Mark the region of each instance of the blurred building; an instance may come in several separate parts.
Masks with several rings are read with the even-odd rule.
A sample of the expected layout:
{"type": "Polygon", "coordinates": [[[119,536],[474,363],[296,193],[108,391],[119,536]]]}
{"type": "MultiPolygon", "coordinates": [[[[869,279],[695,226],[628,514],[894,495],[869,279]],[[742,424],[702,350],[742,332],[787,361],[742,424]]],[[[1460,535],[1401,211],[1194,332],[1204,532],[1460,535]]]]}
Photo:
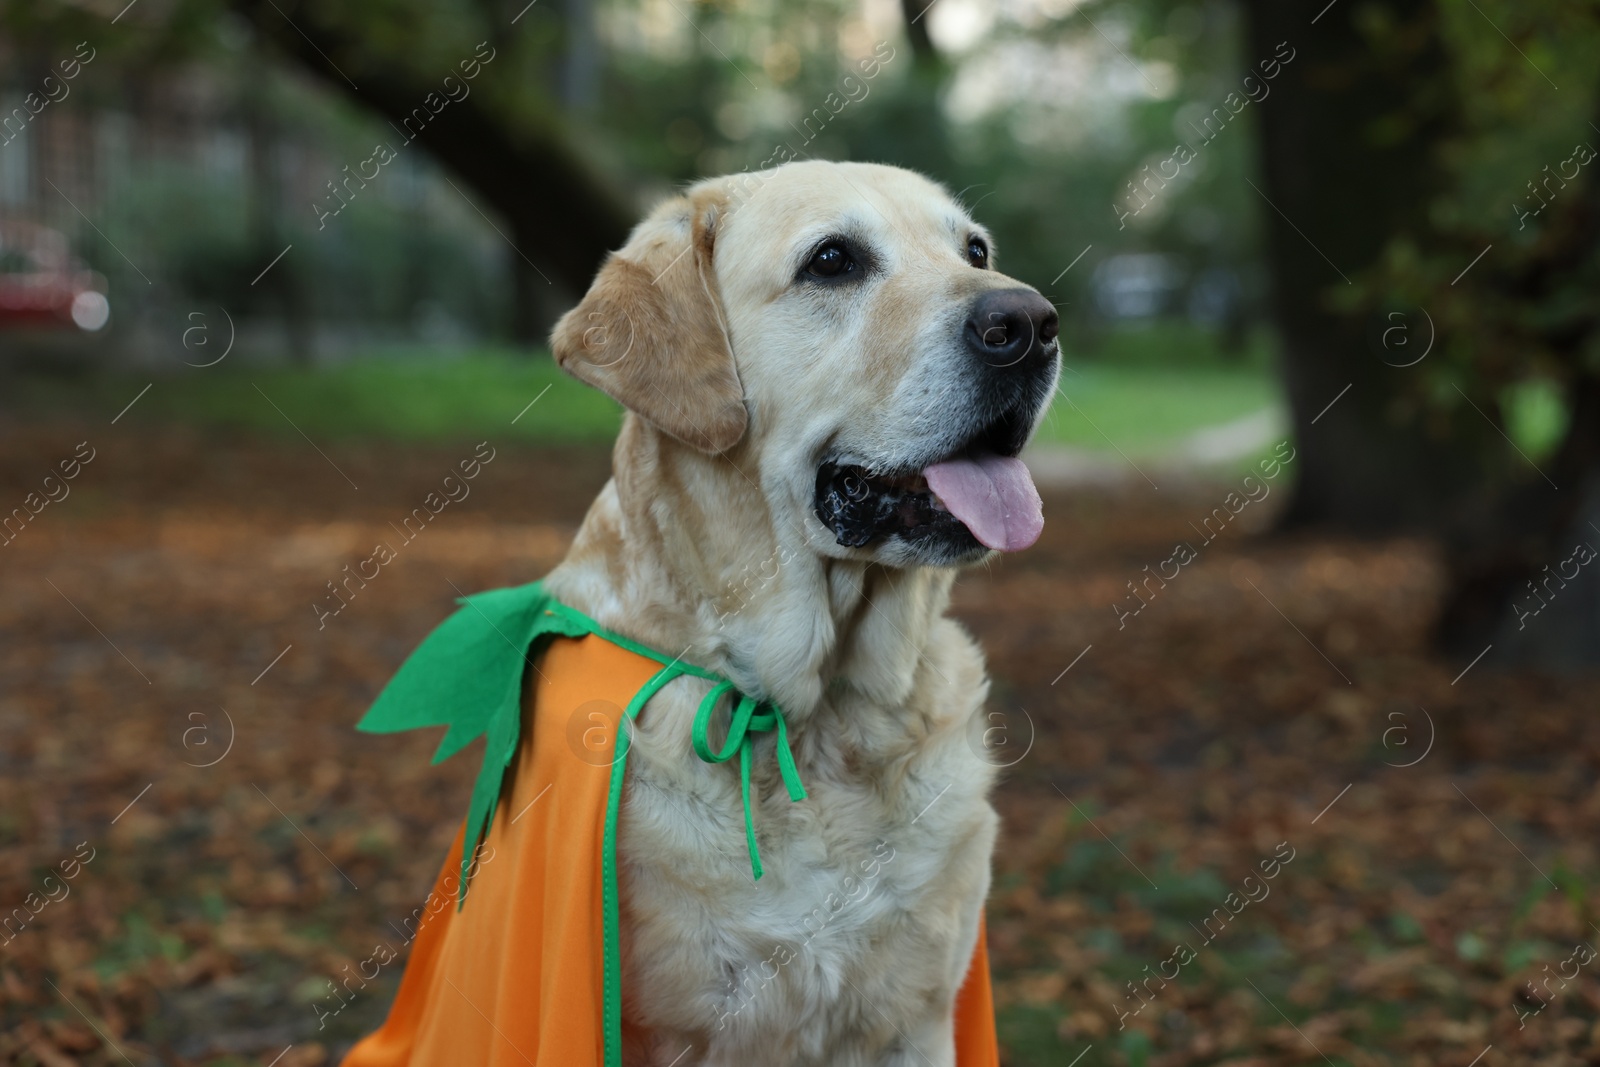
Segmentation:
{"type": "MultiPolygon", "coordinates": [[[[139,359],[177,343],[190,310],[221,305],[243,326],[244,350],[332,358],[353,347],[431,337],[464,340],[492,335],[506,315],[500,279],[508,250],[471,203],[441,179],[436,165],[416,147],[403,152],[335,218],[326,213],[334,183],[386,136],[400,143],[384,126],[282,70],[253,63],[247,48],[237,64],[187,65],[148,72],[120,69],[88,47],[71,80],[60,68],[74,53],[21,55],[0,44],[0,230],[10,277],[0,288],[18,300],[67,283],[93,288],[109,301],[110,317],[84,352],[119,359],[139,359]]],[[[21,320],[0,306],[0,327],[14,343],[21,320]]]]}

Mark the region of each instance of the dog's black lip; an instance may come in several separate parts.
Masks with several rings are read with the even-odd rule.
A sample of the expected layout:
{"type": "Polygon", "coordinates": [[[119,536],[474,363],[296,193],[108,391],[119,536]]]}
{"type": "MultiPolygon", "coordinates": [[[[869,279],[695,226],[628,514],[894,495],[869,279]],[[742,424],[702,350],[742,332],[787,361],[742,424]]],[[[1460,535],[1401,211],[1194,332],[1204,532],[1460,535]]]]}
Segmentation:
{"type": "Polygon", "coordinates": [[[1033,422],[1023,404],[1016,402],[976,430],[956,448],[921,461],[908,462],[890,469],[870,468],[838,455],[825,459],[818,467],[814,495],[814,510],[819,520],[834,534],[839,545],[856,548],[892,535],[914,543],[939,535],[959,554],[983,548],[963,523],[952,515],[929,489],[921,472],[931,464],[969,456],[989,454],[1016,456],[1021,450],[1033,422]]]}
{"type": "Polygon", "coordinates": [[[965,525],[940,504],[919,473],[882,474],[857,465],[828,461],[818,468],[813,509],[818,519],[833,533],[839,546],[856,548],[893,536],[913,543],[937,537],[964,552],[982,548],[965,525]]]}
{"type": "Polygon", "coordinates": [[[973,451],[986,451],[1013,458],[1020,453],[1032,426],[1032,420],[1022,404],[1018,403],[1009,406],[999,415],[977,431],[964,449],[960,450],[957,454],[973,451]]]}

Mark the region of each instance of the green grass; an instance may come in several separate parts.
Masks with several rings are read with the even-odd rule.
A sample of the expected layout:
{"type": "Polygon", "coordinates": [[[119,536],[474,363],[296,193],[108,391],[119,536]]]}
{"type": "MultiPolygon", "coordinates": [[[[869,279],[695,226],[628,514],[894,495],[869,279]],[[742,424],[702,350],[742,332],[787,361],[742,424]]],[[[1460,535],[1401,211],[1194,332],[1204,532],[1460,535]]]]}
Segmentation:
{"type": "Polygon", "coordinates": [[[1093,449],[1111,450],[1113,444],[1127,452],[1146,452],[1172,443],[1200,429],[1247,416],[1280,402],[1280,386],[1269,371],[1244,367],[1127,367],[1098,362],[1068,365],[1061,378],[1060,393],[1040,429],[1039,440],[1093,449]]]}
{"type": "MultiPolygon", "coordinates": [[[[416,348],[395,350],[315,369],[229,365],[162,375],[110,373],[80,377],[31,377],[5,383],[6,406],[17,413],[71,414],[90,419],[111,418],[153,380],[154,384],[127,415],[128,421],[223,428],[294,438],[300,430],[315,440],[375,439],[405,441],[519,440],[534,443],[609,441],[620,425],[621,409],[608,398],[561,373],[546,354],[492,349],[452,352],[416,348]]],[[[1040,427],[1039,441],[1111,453],[1117,448],[1133,456],[1170,451],[1192,433],[1282,405],[1281,387],[1270,365],[1267,337],[1258,334],[1241,354],[1224,354],[1211,334],[1185,327],[1161,326],[1104,334],[1092,347],[1069,338],[1059,394],[1040,427]]],[[[1503,404],[1511,437],[1535,459],[1548,455],[1565,431],[1566,411],[1555,387],[1536,381],[1507,391],[1503,404]]]]}
{"type": "MultiPolygon", "coordinates": [[[[460,354],[362,359],[316,369],[219,366],[155,378],[153,386],[128,413],[127,420],[231,428],[277,436],[298,437],[296,427],[315,440],[381,439],[407,441],[502,440],[603,442],[613,437],[620,423],[621,409],[604,395],[569,378],[546,355],[516,356],[496,350],[460,354]]],[[[11,406],[19,410],[112,417],[152,378],[117,374],[80,379],[31,379],[18,384],[11,406]]]]}
{"type": "Polygon", "coordinates": [[[1240,351],[1228,351],[1216,332],[1174,322],[1113,329],[1102,333],[1063,337],[1064,362],[1059,394],[1040,431],[1040,440],[1089,449],[1110,451],[1114,446],[1132,454],[1166,450],[1197,430],[1239,419],[1282,403],[1281,387],[1272,366],[1272,335],[1261,329],[1246,337],[1240,351]]]}
{"type": "MultiPolygon", "coordinates": [[[[561,373],[547,356],[488,349],[456,354],[412,350],[316,368],[221,366],[154,377],[154,385],[129,412],[127,421],[229,428],[277,436],[298,437],[296,427],[315,440],[381,439],[411,441],[452,441],[487,437],[534,442],[610,440],[620,423],[620,409],[608,398],[561,373]]],[[[1058,397],[1041,430],[1041,440],[1110,451],[1109,440],[1129,452],[1150,451],[1203,427],[1247,415],[1274,402],[1278,389],[1270,372],[1236,365],[1162,368],[1134,358],[1125,367],[1111,353],[1094,363],[1070,362],[1061,384],[1072,405],[1058,397]]],[[[70,413],[93,419],[113,417],[153,378],[116,373],[80,378],[31,378],[15,383],[9,407],[22,412],[70,413]]]]}

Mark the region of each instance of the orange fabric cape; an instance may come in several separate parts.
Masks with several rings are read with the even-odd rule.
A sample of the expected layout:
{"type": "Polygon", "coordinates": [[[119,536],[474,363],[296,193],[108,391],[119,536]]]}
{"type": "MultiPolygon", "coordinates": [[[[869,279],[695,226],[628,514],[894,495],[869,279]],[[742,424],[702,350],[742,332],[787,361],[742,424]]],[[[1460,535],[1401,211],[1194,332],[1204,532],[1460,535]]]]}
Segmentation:
{"type": "MultiPolygon", "coordinates": [[[[423,911],[397,996],[382,1027],[353,1047],[343,1067],[526,1067],[621,1067],[620,976],[616,974],[616,887],[612,848],[627,740],[621,719],[637,714],[652,692],[674,676],[672,663],[601,629],[576,612],[554,605],[563,617],[588,622],[586,635],[558,636],[515,657],[534,666],[525,683],[518,677],[516,739],[500,774],[488,752],[485,772],[496,788],[487,831],[468,864],[462,863],[471,817],[458,834],[423,911]]],[[[999,1067],[985,935],[981,923],[978,942],[955,1008],[958,1067],[999,1067]]],[[[399,716],[371,722],[384,705],[382,697],[361,728],[371,730],[407,728],[399,716]]],[[[428,647],[424,644],[397,676],[393,688],[428,647]]],[[[421,665],[437,675],[440,664],[421,665]]],[[[492,750],[496,730],[487,728],[492,750]]]]}

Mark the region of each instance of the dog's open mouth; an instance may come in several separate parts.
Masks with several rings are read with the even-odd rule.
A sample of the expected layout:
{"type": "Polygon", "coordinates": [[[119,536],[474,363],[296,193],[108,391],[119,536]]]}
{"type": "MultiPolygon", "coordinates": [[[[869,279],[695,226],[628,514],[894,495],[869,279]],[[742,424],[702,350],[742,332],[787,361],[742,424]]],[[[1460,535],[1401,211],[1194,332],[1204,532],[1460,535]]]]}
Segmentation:
{"type": "Polygon", "coordinates": [[[930,464],[886,471],[830,460],[819,466],[815,496],[815,512],[841,545],[855,548],[892,535],[913,542],[933,537],[1004,551],[1017,551],[1035,543],[1043,526],[1041,501],[1028,469],[1017,456],[1028,430],[1028,420],[1014,409],[983,428],[964,447],[930,464]]]}

